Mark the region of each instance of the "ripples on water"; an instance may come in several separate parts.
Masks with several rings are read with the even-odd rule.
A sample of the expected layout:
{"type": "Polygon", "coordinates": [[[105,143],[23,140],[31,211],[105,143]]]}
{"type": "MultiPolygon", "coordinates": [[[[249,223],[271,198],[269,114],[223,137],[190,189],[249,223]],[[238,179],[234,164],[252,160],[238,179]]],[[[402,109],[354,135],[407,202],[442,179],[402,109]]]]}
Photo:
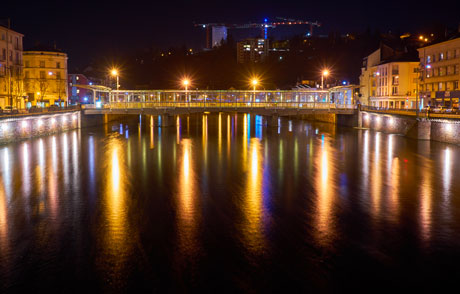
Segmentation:
{"type": "Polygon", "coordinates": [[[50,289],[74,292],[96,289],[106,291],[146,290],[151,291],[183,291],[187,289],[224,291],[269,291],[321,289],[326,290],[355,289],[376,283],[382,289],[403,282],[412,287],[421,287],[421,280],[428,286],[451,280],[459,275],[456,262],[459,257],[459,190],[455,180],[459,167],[455,163],[460,157],[459,148],[452,145],[410,140],[397,136],[364,130],[342,129],[329,125],[282,119],[280,128],[266,128],[261,116],[222,113],[218,115],[180,116],[175,127],[159,128],[157,119],[147,115],[131,121],[43,137],[0,147],[0,289],[13,291],[50,289]]]}

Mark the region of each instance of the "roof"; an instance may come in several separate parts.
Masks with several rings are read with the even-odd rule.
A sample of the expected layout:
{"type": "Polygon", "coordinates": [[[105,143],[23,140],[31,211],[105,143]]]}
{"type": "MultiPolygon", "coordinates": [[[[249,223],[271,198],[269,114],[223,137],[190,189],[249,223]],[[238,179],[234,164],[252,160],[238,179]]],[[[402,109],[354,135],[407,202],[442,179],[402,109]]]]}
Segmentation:
{"type": "Polygon", "coordinates": [[[4,25],[0,24],[0,28],[2,28],[11,32],[19,35],[23,37],[24,35],[11,29],[12,28],[9,28],[4,25]]]}
{"type": "Polygon", "coordinates": [[[453,34],[446,38],[440,39],[437,40],[425,46],[419,48],[419,50],[423,48],[431,47],[432,46],[447,42],[452,41],[459,39],[460,39],[460,32],[456,32],[458,33],[453,34]]]}
{"type": "Polygon", "coordinates": [[[40,44],[30,48],[28,48],[25,50],[23,51],[36,51],[49,52],[64,53],[63,51],[54,47],[49,46],[40,44]]]}

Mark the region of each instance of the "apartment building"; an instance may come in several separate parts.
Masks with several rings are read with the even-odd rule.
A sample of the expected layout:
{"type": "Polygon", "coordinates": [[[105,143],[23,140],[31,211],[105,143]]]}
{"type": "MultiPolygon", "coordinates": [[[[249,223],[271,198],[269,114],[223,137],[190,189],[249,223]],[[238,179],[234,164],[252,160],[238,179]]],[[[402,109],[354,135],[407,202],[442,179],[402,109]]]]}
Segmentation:
{"type": "Polygon", "coordinates": [[[426,46],[418,49],[421,67],[420,99],[423,106],[429,105],[432,107],[438,107],[443,106],[449,108],[459,108],[460,88],[459,90],[460,72],[460,35],[446,41],[426,46]]]}
{"type": "Polygon", "coordinates": [[[0,26],[0,107],[3,109],[8,106],[20,107],[24,100],[23,81],[23,35],[5,27],[0,26]]]}

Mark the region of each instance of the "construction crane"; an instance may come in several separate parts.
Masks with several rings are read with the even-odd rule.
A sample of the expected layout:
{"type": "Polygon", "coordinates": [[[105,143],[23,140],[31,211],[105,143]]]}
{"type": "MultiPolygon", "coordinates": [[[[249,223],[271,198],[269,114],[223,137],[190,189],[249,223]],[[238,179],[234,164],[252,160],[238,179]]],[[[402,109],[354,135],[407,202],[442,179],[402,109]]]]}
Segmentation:
{"type": "Polygon", "coordinates": [[[289,19],[280,17],[276,17],[277,21],[273,22],[269,22],[267,18],[265,18],[263,23],[230,24],[226,23],[216,23],[194,24],[196,28],[197,27],[201,27],[206,29],[206,48],[210,49],[213,47],[218,45],[222,40],[226,40],[227,36],[227,29],[261,29],[261,35],[264,39],[268,39],[268,28],[275,28],[279,26],[304,25],[309,25],[310,27],[309,32],[305,35],[309,36],[313,36],[313,27],[319,27],[322,25],[316,21],[315,22],[309,21],[289,19]]]}

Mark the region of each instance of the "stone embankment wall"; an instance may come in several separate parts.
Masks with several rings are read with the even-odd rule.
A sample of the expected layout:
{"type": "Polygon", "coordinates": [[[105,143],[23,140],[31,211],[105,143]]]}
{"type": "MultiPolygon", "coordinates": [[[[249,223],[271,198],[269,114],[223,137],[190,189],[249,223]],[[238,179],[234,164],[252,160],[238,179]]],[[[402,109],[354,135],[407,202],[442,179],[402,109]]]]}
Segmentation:
{"type": "Polygon", "coordinates": [[[20,115],[8,117],[0,117],[0,144],[23,140],[24,139],[46,135],[79,128],[81,127],[81,116],[80,111],[73,111],[71,112],[64,112],[40,114],[28,115],[20,115]]]}
{"type": "Polygon", "coordinates": [[[441,142],[456,144],[460,144],[460,120],[456,119],[433,119],[421,118],[417,119],[413,116],[395,115],[367,112],[361,112],[362,120],[362,127],[387,133],[399,134],[410,138],[422,140],[431,140],[441,142]]]}

